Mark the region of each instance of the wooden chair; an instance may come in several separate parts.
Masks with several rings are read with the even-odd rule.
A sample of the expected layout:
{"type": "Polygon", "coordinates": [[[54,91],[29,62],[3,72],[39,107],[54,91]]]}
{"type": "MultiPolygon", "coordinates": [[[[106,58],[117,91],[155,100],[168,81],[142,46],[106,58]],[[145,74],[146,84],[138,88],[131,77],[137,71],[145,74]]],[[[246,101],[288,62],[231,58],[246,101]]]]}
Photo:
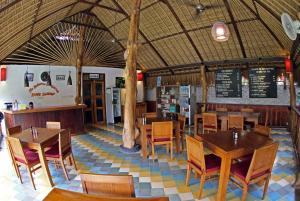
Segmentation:
{"type": "Polygon", "coordinates": [[[204,152],[203,143],[202,142],[190,136],[186,135],[187,153],[187,159],[188,157],[187,166],[186,185],[188,186],[189,185],[190,175],[192,168],[199,176],[200,174],[200,185],[198,195],[198,199],[202,198],[201,197],[206,177],[210,177],[219,173],[221,163],[221,159],[213,154],[205,155],[204,156],[204,152]]]}
{"type": "Polygon", "coordinates": [[[251,108],[241,108],[241,110],[239,111],[244,112],[253,113],[255,111],[251,108]]]}
{"type": "Polygon", "coordinates": [[[53,122],[47,121],[46,124],[46,128],[53,129],[61,129],[61,123],[59,122],[53,122]]]}
{"type": "Polygon", "coordinates": [[[228,130],[235,128],[242,131],[243,129],[244,131],[244,117],[241,115],[228,115],[228,130]]]}
{"type": "Polygon", "coordinates": [[[184,139],[185,133],[186,117],[183,115],[178,114],[180,115],[178,115],[178,119],[180,126],[180,135],[182,146],[182,150],[184,150],[184,139]]]}
{"type": "Polygon", "coordinates": [[[256,125],[254,129],[254,132],[261,135],[268,137],[270,137],[271,133],[271,128],[264,126],[260,125],[256,125]]]}
{"type": "Polygon", "coordinates": [[[239,163],[234,163],[231,167],[231,178],[234,183],[243,190],[242,197],[242,201],[245,201],[247,196],[248,188],[250,184],[257,183],[262,181],[266,181],[265,182],[262,200],[264,198],[267,192],[269,181],[271,174],[278,147],[278,143],[274,143],[255,150],[252,159],[250,160],[243,161],[239,163]]]}
{"type": "Polygon", "coordinates": [[[36,190],[35,184],[32,175],[33,171],[34,172],[41,167],[40,163],[39,156],[36,152],[27,151],[25,152],[19,139],[17,138],[12,137],[8,136],[7,139],[8,144],[10,151],[11,149],[11,154],[14,167],[19,178],[21,183],[23,183],[19,168],[20,165],[25,166],[29,174],[31,182],[35,190],[36,190]]]}
{"type": "Polygon", "coordinates": [[[167,147],[167,152],[168,152],[170,148],[170,154],[171,160],[173,157],[173,122],[171,121],[167,121],[163,122],[154,122],[152,123],[151,140],[148,141],[150,142],[152,149],[152,158],[154,161],[155,151],[154,146],[157,145],[161,145],[165,144],[167,147]]]}
{"type": "Polygon", "coordinates": [[[11,136],[15,134],[23,132],[22,131],[22,127],[20,125],[16,125],[18,126],[11,127],[7,129],[7,136],[11,136]]]}
{"type": "Polygon", "coordinates": [[[134,183],[133,178],[131,175],[113,175],[95,174],[83,173],[85,174],[80,174],[83,191],[88,194],[96,194],[105,196],[128,197],[135,197],[134,183]]]}
{"type": "Polygon", "coordinates": [[[54,161],[56,163],[60,162],[61,165],[63,169],[66,179],[69,180],[69,178],[64,164],[64,160],[68,157],[72,160],[72,164],[73,164],[75,169],[77,170],[77,169],[72,151],[71,144],[70,130],[63,130],[59,135],[59,143],[54,145],[48,150],[45,153],[46,160],[50,161],[54,161]]]}
{"type": "Polygon", "coordinates": [[[205,131],[211,132],[209,131],[217,132],[217,127],[218,129],[217,122],[217,114],[215,113],[204,113],[202,114],[202,118],[203,124],[202,122],[203,133],[205,133],[205,131]]]}
{"type": "Polygon", "coordinates": [[[216,112],[227,112],[228,111],[227,108],[216,108],[216,112]]]}
{"type": "Polygon", "coordinates": [[[266,128],[269,124],[269,113],[266,109],[265,121],[264,125],[266,128]]]}
{"type": "Polygon", "coordinates": [[[144,120],[148,118],[157,118],[157,113],[155,112],[151,112],[149,113],[144,113],[143,112],[142,117],[144,120]]]}

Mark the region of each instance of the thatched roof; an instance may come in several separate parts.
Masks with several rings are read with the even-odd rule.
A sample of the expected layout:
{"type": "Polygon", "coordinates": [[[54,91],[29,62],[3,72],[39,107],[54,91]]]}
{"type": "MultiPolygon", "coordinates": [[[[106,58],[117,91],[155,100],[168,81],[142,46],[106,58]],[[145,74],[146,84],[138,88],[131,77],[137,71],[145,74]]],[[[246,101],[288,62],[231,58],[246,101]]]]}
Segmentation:
{"type": "MultiPolygon", "coordinates": [[[[245,66],[255,58],[267,58],[267,62],[273,62],[273,58],[281,63],[280,57],[284,56],[291,50],[295,60],[300,64],[299,49],[299,40],[294,44],[285,34],[280,21],[280,14],[286,12],[291,15],[293,19],[297,19],[297,13],[300,9],[300,0],[201,0],[202,5],[214,5],[214,7],[206,9],[200,16],[195,15],[195,8],[187,5],[199,0],[142,0],[139,34],[139,46],[138,64],[140,68],[149,70],[158,69],[164,70],[171,66],[180,66],[176,69],[186,67],[193,68],[202,62],[212,66],[223,65],[223,60],[246,61],[245,66]],[[228,41],[220,43],[213,40],[211,34],[211,27],[215,21],[224,21],[228,26],[231,34],[228,41]]],[[[76,63],[76,46],[78,42],[77,37],[81,25],[85,27],[85,45],[83,65],[88,65],[120,67],[124,67],[123,55],[126,45],[129,26],[129,17],[133,0],[5,0],[0,0],[0,62],[5,63],[60,64],[68,65],[76,63]],[[60,40],[56,37],[66,34],[74,36],[71,40],[60,40]]],[[[165,71],[169,73],[176,72],[172,68],[165,71]]]]}

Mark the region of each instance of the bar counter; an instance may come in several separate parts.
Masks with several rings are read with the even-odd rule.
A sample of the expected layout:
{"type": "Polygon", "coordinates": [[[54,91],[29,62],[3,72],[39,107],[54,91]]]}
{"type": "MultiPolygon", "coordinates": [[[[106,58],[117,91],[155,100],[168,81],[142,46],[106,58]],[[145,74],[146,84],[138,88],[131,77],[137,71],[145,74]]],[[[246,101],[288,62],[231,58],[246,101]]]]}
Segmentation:
{"type": "Polygon", "coordinates": [[[83,110],[87,107],[85,106],[87,105],[82,104],[78,105],[67,105],[61,106],[41,107],[32,109],[20,110],[16,111],[8,110],[0,110],[0,111],[4,113],[6,128],[12,127],[17,125],[21,125],[22,129],[26,129],[31,126],[36,127],[46,127],[46,121],[56,121],[61,122],[62,129],[70,128],[73,134],[83,132],[84,128],[83,110]]]}

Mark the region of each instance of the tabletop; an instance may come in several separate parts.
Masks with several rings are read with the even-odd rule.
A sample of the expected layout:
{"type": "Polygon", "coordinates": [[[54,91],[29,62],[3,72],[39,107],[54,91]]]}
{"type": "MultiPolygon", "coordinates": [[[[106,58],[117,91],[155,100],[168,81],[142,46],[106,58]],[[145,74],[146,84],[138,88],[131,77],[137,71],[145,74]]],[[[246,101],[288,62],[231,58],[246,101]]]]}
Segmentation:
{"type": "Polygon", "coordinates": [[[55,188],[53,188],[49,194],[42,200],[45,201],[82,201],[80,200],[89,201],[167,201],[170,199],[167,197],[147,198],[134,198],[114,197],[108,197],[93,195],[76,192],[66,190],[55,188]]]}

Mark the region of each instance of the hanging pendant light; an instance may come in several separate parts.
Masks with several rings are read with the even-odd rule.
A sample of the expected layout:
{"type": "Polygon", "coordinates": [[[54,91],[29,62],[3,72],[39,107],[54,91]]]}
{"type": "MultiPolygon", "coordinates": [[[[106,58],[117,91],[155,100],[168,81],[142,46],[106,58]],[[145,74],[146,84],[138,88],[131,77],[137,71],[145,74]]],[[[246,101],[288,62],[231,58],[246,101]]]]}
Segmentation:
{"type": "Polygon", "coordinates": [[[27,65],[27,69],[24,75],[24,87],[29,87],[29,80],[27,74],[28,76],[28,67],[27,65]]]}
{"type": "Polygon", "coordinates": [[[69,76],[67,81],[67,85],[72,85],[71,71],[69,71],[69,76]]]}
{"type": "Polygon", "coordinates": [[[53,85],[52,84],[50,73],[50,67],[49,65],[49,70],[48,74],[47,85],[49,86],[53,85]]]}
{"type": "Polygon", "coordinates": [[[214,40],[218,42],[224,42],[228,40],[229,38],[229,34],[230,36],[229,30],[226,24],[223,22],[217,21],[219,22],[214,23],[213,27],[212,28],[211,33],[213,37],[214,40]]]}

